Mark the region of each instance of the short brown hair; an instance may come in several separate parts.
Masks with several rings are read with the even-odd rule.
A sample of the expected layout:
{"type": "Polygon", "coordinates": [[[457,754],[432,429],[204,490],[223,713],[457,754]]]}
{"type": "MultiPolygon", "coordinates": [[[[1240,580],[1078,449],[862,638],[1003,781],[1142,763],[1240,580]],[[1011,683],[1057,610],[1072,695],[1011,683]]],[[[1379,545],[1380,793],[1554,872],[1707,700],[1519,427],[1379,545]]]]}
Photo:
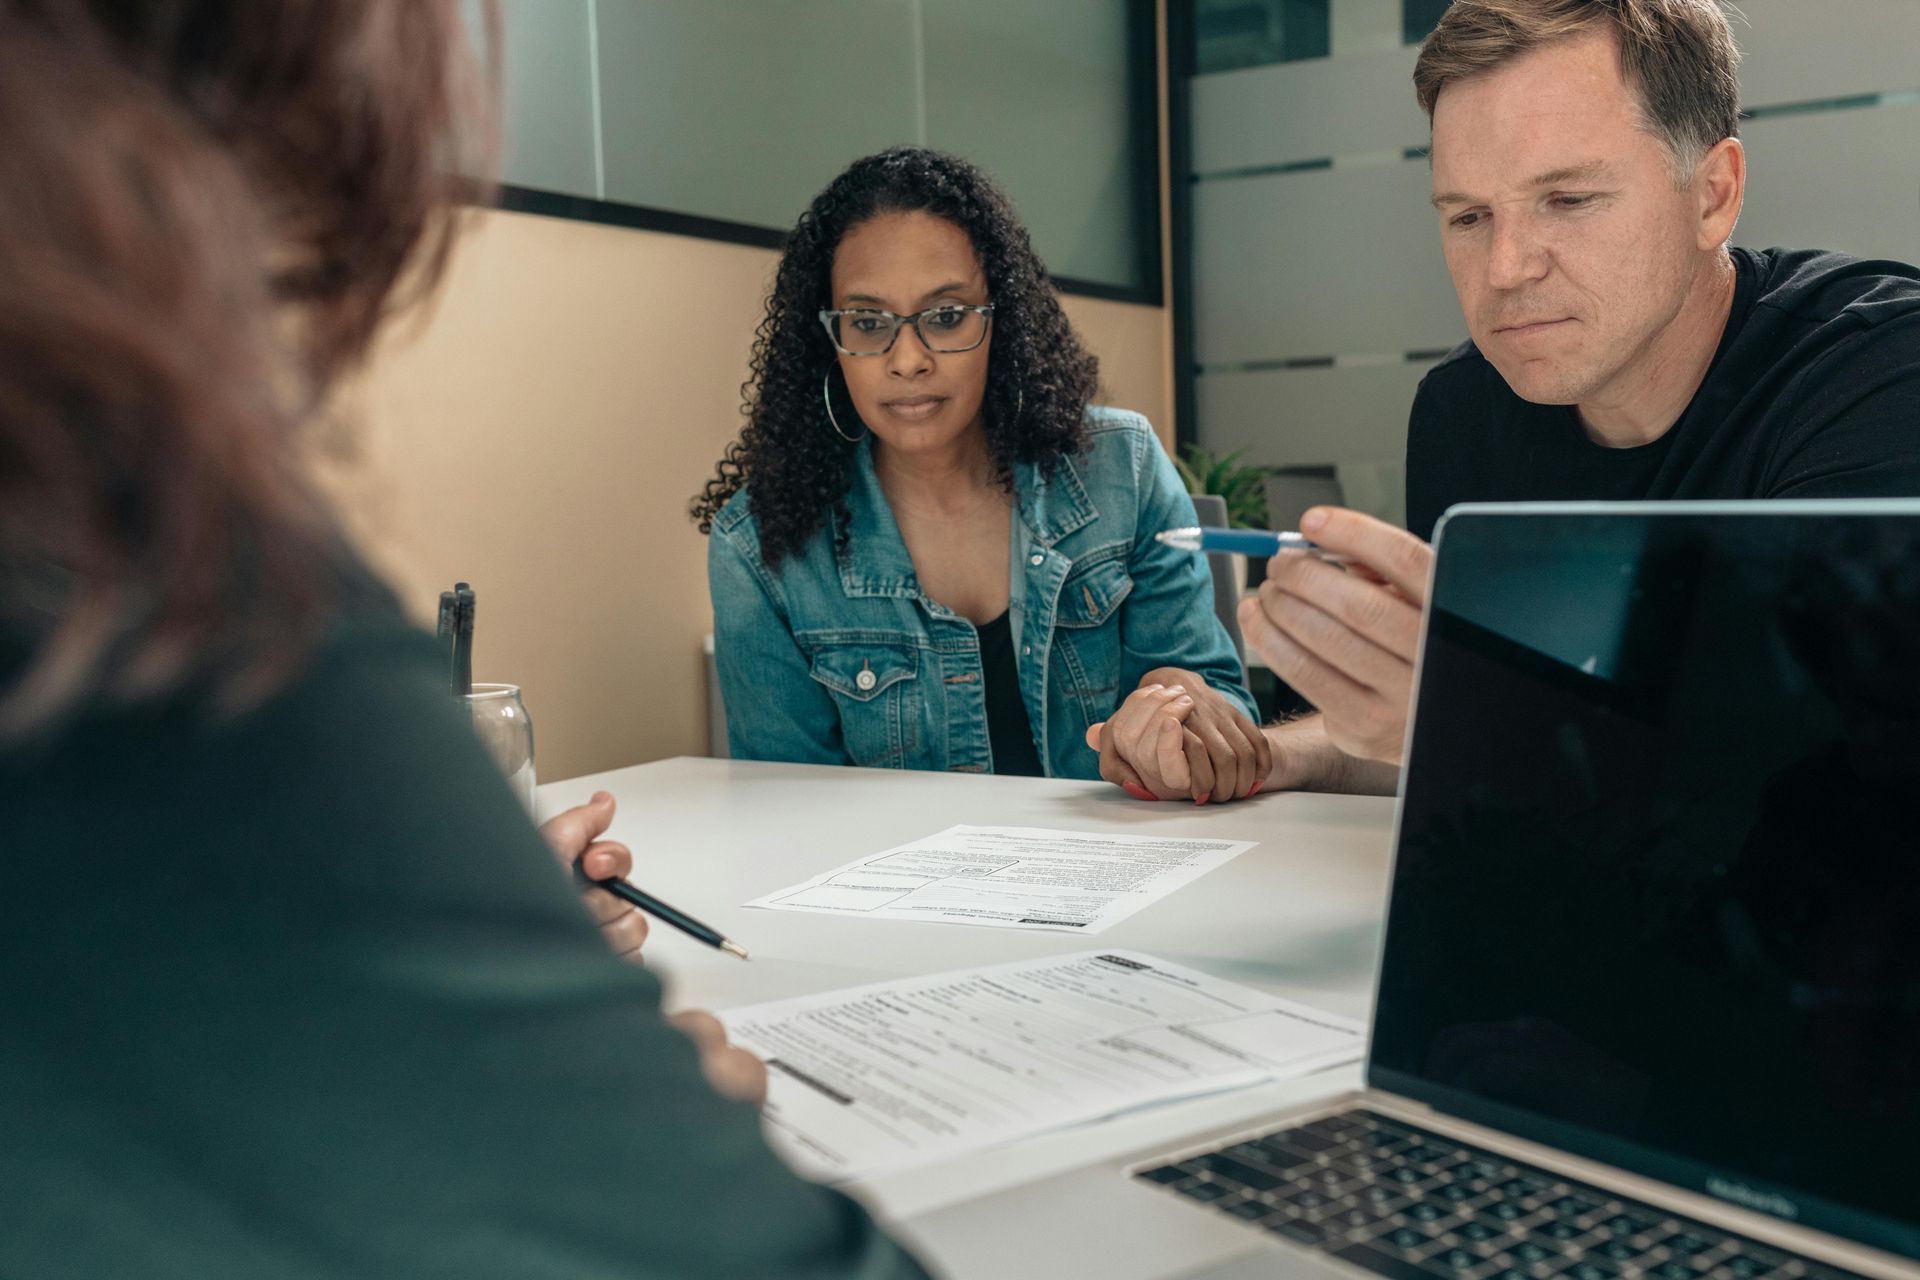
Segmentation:
{"type": "Polygon", "coordinates": [[[1740,56],[1720,0],[1454,0],[1421,50],[1413,76],[1420,103],[1431,119],[1440,93],[1449,83],[1481,74],[1554,42],[1601,31],[1611,32],[1616,42],[1623,76],[1639,97],[1645,129],[1665,144],[1679,172],[1689,171],[1700,156],[1724,139],[1738,136],[1739,92],[1737,69],[1740,56]]]}

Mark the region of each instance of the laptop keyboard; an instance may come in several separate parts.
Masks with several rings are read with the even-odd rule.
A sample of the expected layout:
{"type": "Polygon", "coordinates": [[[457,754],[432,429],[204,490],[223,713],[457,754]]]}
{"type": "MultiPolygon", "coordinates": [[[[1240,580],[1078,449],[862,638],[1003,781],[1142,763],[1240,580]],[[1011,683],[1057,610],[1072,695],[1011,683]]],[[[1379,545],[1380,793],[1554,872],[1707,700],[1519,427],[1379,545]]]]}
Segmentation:
{"type": "Polygon", "coordinates": [[[1294,1243],[1316,1249],[1393,1280],[1617,1280],[1860,1280],[1849,1273],[1368,1111],[1355,1109],[1136,1173],[1137,1177],[1294,1243]]]}

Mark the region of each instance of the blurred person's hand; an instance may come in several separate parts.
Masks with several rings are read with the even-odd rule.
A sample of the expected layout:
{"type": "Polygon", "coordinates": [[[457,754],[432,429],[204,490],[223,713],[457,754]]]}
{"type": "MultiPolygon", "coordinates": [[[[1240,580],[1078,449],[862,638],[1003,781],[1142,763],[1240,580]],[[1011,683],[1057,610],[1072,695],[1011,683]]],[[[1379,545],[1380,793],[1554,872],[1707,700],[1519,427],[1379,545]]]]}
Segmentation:
{"type": "Polygon", "coordinates": [[[765,1103],[768,1084],[767,1070],[763,1062],[751,1052],[728,1043],[724,1026],[717,1017],[703,1011],[687,1011],[670,1016],[668,1021],[692,1039],[699,1051],[703,1072],[714,1089],[725,1097],[759,1106],[765,1103]]]}
{"type": "MultiPolygon", "coordinates": [[[[571,877],[576,860],[588,877],[597,880],[626,877],[633,868],[631,850],[617,842],[598,839],[611,825],[616,806],[612,795],[598,791],[586,804],[564,811],[541,825],[541,833],[571,877]]],[[[630,904],[601,889],[589,886],[581,892],[584,906],[615,954],[639,964],[642,948],[650,929],[645,916],[630,904]]]]}
{"type": "MultiPolygon", "coordinates": [[[[598,839],[611,825],[616,803],[609,793],[597,792],[587,803],[554,816],[540,828],[551,849],[571,875],[576,859],[587,875],[593,879],[625,878],[632,868],[632,852],[621,843],[598,839]]],[[[731,1099],[761,1105],[767,1096],[766,1066],[753,1054],[728,1043],[723,1025],[712,1014],[695,1010],[672,1015],[668,1021],[693,1041],[699,1052],[703,1072],[715,1091],[731,1099]]],[[[646,917],[629,904],[600,889],[589,887],[583,893],[583,901],[614,953],[639,963],[648,928],[646,917]]]]}

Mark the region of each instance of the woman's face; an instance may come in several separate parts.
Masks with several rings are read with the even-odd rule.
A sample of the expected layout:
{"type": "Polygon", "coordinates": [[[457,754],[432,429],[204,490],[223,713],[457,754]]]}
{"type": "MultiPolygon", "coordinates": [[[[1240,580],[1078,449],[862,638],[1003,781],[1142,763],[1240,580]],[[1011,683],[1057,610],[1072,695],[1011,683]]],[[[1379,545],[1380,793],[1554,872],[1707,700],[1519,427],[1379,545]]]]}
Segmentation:
{"type": "MultiPolygon", "coordinates": [[[[991,336],[970,351],[950,353],[929,350],[911,324],[902,324],[886,354],[837,357],[856,412],[882,445],[902,453],[936,453],[949,448],[968,432],[981,430],[991,336]]],[[[965,232],[949,220],[923,212],[878,214],[847,231],[836,250],[830,274],[833,309],[876,309],[907,317],[943,304],[986,305],[989,301],[984,273],[965,232]]],[[[841,423],[849,431],[857,430],[853,423],[841,423]]]]}

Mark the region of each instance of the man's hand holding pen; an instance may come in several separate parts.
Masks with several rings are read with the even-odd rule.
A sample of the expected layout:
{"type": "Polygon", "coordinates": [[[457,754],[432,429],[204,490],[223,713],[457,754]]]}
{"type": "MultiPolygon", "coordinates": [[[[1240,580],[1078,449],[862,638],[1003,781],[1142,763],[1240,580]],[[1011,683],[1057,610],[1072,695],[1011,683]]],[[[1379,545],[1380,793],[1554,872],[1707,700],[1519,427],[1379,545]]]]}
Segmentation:
{"type": "MultiPolygon", "coordinates": [[[[615,802],[610,794],[599,791],[585,804],[562,812],[543,824],[540,832],[570,875],[577,871],[592,880],[624,880],[634,866],[630,849],[618,842],[600,839],[614,820],[615,802]]],[[[683,1011],[667,1019],[691,1039],[698,1050],[703,1072],[714,1089],[725,1097],[758,1105],[765,1101],[767,1086],[766,1068],[754,1054],[729,1044],[721,1021],[704,1011],[683,1011]]],[[[646,917],[635,907],[595,885],[583,890],[582,901],[611,949],[622,958],[641,964],[641,949],[650,931],[646,917]]]]}
{"type": "Polygon", "coordinates": [[[1276,676],[1308,699],[1320,711],[1328,740],[1349,757],[1400,764],[1409,717],[1414,663],[1433,558],[1432,547],[1407,532],[1351,510],[1321,507],[1304,514],[1300,529],[1317,545],[1350,561],[1344,569],[1315,556],[1285,552],[1273,557],[1257,597],[1241,602],[1239,619],[1246,642],[1263,657],[1276,676]]]}

